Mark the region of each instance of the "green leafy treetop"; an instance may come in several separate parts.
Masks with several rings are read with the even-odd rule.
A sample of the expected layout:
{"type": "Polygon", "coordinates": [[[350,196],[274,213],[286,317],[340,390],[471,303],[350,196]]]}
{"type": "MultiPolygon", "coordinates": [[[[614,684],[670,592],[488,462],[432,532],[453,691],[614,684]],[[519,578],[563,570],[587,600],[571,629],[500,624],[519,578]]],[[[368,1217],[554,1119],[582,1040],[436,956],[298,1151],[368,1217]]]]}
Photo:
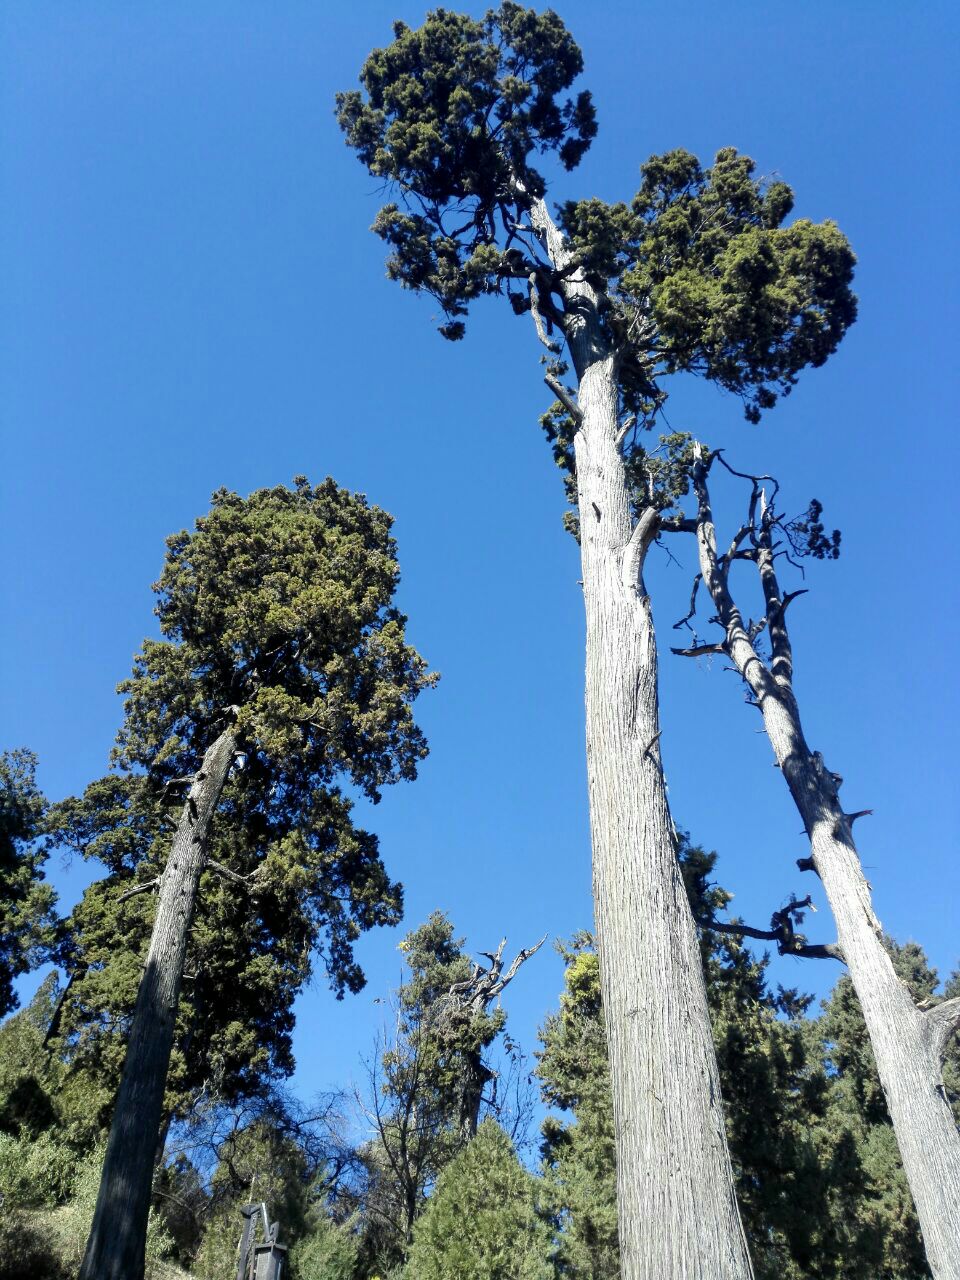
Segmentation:
{"type": "Polygon", "coordinates": [[[469,302],[483,294],[506,294],[519,314],[538,304],[544,320],[564,333],[574,313],[561,285],[580,269],[601,298],[605,336],[618,354],[623,410],[648,419],[665,398],[657,379],[680,370],[695,371],[743,397],[751,420],[791,388],[804,366],[823,364],[857,314],[850,285],[855,256],[834,222],[786,221],[794,198],[786,183],[759,181],[752,161],[732,148],[722,148],[709,168],[680,148],[651,159],[641,166],[641,186],[630,204],[588,199],[561,205],[558,225],[565,239],[563,267],[549,251],[542,228],[530,226],[531,209],[547,188],[530,155],[556,152],[565,169],[577,165],[597,131],[590,93],[564,97],[583,68],[580,51],[554,12],[536,13],[508,1],[478,20],[439,9],[416,30],[396,23],[394,43],[369,55],[360,75],[362,88],[337,95],[338,118],[348,143],[371,173],[396,187],[402,201],[382,207],[373,228],[389,245],[388,274],[405,286],[434,296],[448,316],[440,331],[448,338],[461,338],[469,302]]]}
{"type": "Polygon", "coordinates": [[[505,1132],[490,1118],[481,1123],[475,1138],[442,1173],[414,1232],[414,1241],[402,1275],[405,1280],[549,1280],[555,1273],[550,1262],[552,1230],[536,1204],[536,1182],[522,1167],[505,1132]]]}
{"type": "Polygon", "coordinates": [[[413,776],[427,749],[409,705],[434,679],[404,637],[404,619],[390,603],[399,576],[389,515],[328,480],[315,488],[299,479],[294,489],[260,490],[246,500],[221,489],[194,532],[173,535],[157,590],[162,639],[146,641],[125,684],[125,718],[114,754],[115,771],[90,785],[82,797],[55,805],[51,820],[62,842],[105,864],[109,875],[89,889],[74,914],[75,944],[70,960],[71,988],[60,1025],[91,1074],[115,1080],[122,1057],[122,1020],[132,1008],[155,904],[150,896],[119,902],[122,892],[151,882],[162,868],[170,845],[167,816],[179,802],[176,780],[194,772],[227,707],[234,705],[243,756],[227,783],[210,837],[210,859],[246,880],[246,886],[206,871],[188,958],[189,973],[169,1084],[175,1106],[211,1080],[225,1096],[257,1089],[264,1076],[291,1071],[292,1002],[319,953],[337,997],[364,984],[351,947],[362,929],[399,919],[402,891],[386,874],[374,835],[353,825],[350,802],[335,785],[340,775],[376,801],[384,784],[413,776]]]}
{"type": "Polygon", "coordinates": [[[47,804],[36,785],[36,756],[30,751],[20,749],[0,754],[0,1016],[4,1016],[20,1004],[12,986],[17,978],[51,957],[59,937],[54,892],[44,881],[43,865],[48,854],[40,841],[47,804]]]}

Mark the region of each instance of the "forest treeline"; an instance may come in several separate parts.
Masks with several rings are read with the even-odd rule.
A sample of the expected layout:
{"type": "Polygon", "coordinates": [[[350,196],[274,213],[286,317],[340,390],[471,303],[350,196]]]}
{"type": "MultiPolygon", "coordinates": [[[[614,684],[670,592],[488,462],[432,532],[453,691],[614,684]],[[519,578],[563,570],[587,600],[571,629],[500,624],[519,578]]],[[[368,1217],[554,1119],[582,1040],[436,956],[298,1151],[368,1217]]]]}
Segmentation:
{"type": "MultiPolygon", "coordinates": [[[[206,979],[185,984],[164,1107],[163,1139],[154,1157],[146,1273],[158,1279],[189,1274],[201,1280],[233,1280],[244,1203],[266,1200],[289,1248],[290,1280],[452,1279],[462,1277],[619,1277],[613,1124],[597,957],[588,931],[558,945],[565,966],[559,1007],[545,1012],[538,1046],[519,1046],[509,1035],[505,995],[485,999],[484,975],[505,973],[503,948],[474,960],[448,918],[438,911],[400,943],[406,974],[398,991],[384,993],[384,1022],[360,1077],[308,1104],[283,1089],[291,1064],[283,955],[254,945],[240,964],[235,922],[224,920],[229,883],[209,872],[186,966],[206,979]],[[464,1124],[464,1104],[480,1083],[473,1123],[464,1124]]],[[[770,984],[767,955],[751,952],[740,938],[710,927],[727,919],[729,896],[717,883],[716,857],[681,836],[680,862],[698,929],[739,1202],[757,1276],[822,1280],[917,1280],[930,1274],[857,998],[844,975],[816,1013],[809,995],[770,984]]],[[[33,962],[54,954],[64,967],[46,977],[33,999],[0,1027],[0,1190],[4,1202],[0,1276],[58,1280],[75,1275],[86,1244],[155,898],[136,894],[105,914],[112,878],[93,884],[68,922],[58,922],[42,875],[49,808],[36,789],[29,752],[2,757],[4,864],[20,888],[8,895],[21,937],[33,936],[33,962]]],[[[919,945],[886,940],[897,971],[921,1004],[960,992],[960,973],[942,990],[919,945]]],[[[960,1120],[960,1041],[953,1039],[944,1072],[952,1104],[960,1120]]],[[[22,948],[7,970],[28,967],[22,948]]]]}

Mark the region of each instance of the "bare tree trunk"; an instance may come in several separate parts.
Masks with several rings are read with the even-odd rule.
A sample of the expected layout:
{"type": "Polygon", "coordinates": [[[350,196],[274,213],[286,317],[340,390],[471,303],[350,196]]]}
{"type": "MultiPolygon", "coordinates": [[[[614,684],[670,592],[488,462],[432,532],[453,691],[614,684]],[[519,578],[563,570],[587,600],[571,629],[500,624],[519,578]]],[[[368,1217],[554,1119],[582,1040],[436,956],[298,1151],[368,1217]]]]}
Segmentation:
{"type": "Polygon", "coordinates": [[[189,931],[192,923],[200,877],[205,865],[208,832],[237,750],[237,740],[232,729],[225,730],[206,752],[200,769],[192,780],[160,884],[157,912],[146,962],[131,1023],[127,1053],[112,1122],[93,1221],[78,1280],[142,1280],[145,1263],[145,1245],[157,1143],[189,931]]]}
{"type": "Polygon", "coordinates": [[[460,1141],[464,1147],[476,1137],[483,1098],[484,1087],[494,1074],[483,1062],[481,1052],[477,1050],[465,1055],[463,1068],[464,1076],[460,1102],[459,1127],[460,1141]]]}
{"type": "MultiPolygon", "coordinates": [[[[641,579],[645,553],[657,530],[657,514],[651,509],[635,525],[619,445],[619,400],[615,359],[599,319],[599,298],[579,271],[564,277],[565,333],[579,383],[579,420],[575,443],[586,632],[586,737],[596,931],[609,1053],[617,1160],[618,1222],[623,1280],[743,1280],[753,1273],[735,1196],[706,990],[694,922],[679,867],[660,754],[657,657],[651,607],[641,579]]],[[[534,202],[532,218],[558,271],[569,265],[563,241],[541,202],[534,202]]]]}
{"type": "Polygon", "coordinates": [[[855,816],[844,813],[837,793],[841,781],[806,744],[793,687],[792,653],[784,615],[789,600],[782,596],[775,570],[770,517],[764,511],[754,554],[763,587],[772,654],[769,666],[759,657],[728,587],[728,563],[718,563],[715,532],[706,481],[707,467],[699,462],[693,474],[699,503],[698,536],[701,570],[726,634],[725,649],[754,694],[773,750],[810,839],[812,866],[820,876],[836,923],[838,940],[862,1009],[904,1166],[921,1225],[928,1262],[936,1280],[960,1280],[960,1136],[943,1085],[941,1070],[945,1041],[960,1019],[960,997],[921,1012],[897,975],[882,940],[883,932],[872,908],[871,895],[851,833],[855,816]]]}

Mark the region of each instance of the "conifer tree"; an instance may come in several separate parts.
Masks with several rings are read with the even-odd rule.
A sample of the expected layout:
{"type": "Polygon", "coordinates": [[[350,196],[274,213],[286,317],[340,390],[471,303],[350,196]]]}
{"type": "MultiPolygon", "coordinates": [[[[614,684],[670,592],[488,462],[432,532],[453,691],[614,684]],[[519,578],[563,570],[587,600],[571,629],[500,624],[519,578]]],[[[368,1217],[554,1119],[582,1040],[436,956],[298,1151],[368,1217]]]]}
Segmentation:
{"type": "Polygon", "coordinates": [[[506,970],[503,963],[504,939],[495,953],[484,953],[489,967],[471,961],[447,916],[438,910],[399,943],[410,974],[396,995],[396,1032],[382,1048],[379,1061],[372,1064],[370,1088],[364,1110],[376,1136],[360,1153],[367,1180],[360,1197],[367,1226],[365,1252],[388,1265],[406,1256],[415,1223],[440,1172],[476,1135],[481,1115],[498,1113],[497,1076],[487,1054],[506,1026],[506,1014],[498,1000],[525,962],[543,943],[521,950],[506,970]]]}
{"type": "Polygon", "coordinates": [[[416,1226],[410,1256],[402,1272],[403,1280],[552,1280],[554,1272],[550,1262],[552,1233],[548,1222],[538,1211],[535,1180],[521,1165],[505,1132],[490,1118],[480,1125],[475,1138],[442,1172],[425,1211],[416,1226]]]}
{"type": "Polygon", "coordinates": [[[19,1003],[13,985],[17,978],[52,956],[58,937],[54,890],[44,882],[43,865],[48,857],[41,841],[46,802],[36,785],[36,756],[28,750],[21,749],[0,754],[0,1017],[16,1008],[19,1003]]]}
{"type": "Polygon", "coordinates": [[[388,274],[404,286],[433,296],[444,310],[443,336],[459,339],[470,302],[484,294],[506,295],[515,313],[530,313],[551,358],[547,380],[558,399],[545,424],[576,504],[587,627],[587,748],[596,926],[610,1056],[623,1280],[653,1276],[743,1280],[751,1269],[735,1198],[696,936],[678,865],[659,748],[656,644],[642,567],[650,544],[662,532],[682,526],[670,513],[678,493],[670,471],[645,454],[641,435],[665,400],[664,376],[694,371],[742,397],[752,420],[792,387],[803,368],[825,362],[856,315],[850,284],[854,255],[834,223],[786,222],[794,199],[786,183],[761,184],[749,159],[726,147],[708,169],[683,150],[655,157],[642,166],[640,188],[630,205],[590,199],[564,203],[554,220],[534,157],[554,153],[566,170],[577,166],[597,130],[589,92],[565,97],[582,69],[581,53],[558,17],[507,1],[477,20],[439,8],[417,30],[395,23],[393,43],[370,54],[361,72],[361,88],[338,96],[338,121],[363,164],[398,195],[380,210],[373,228],[389,245],[388,274]],[[562,343],[578,385],[576,393],[563,385],[562,343]]]}
{"type": "MultiPolygon", "coordinates": [[[[337,994],[363,984],[351,947],[360,930],[398,919],[401,890],[386,877],[374,836],[355,827],[337,781],[345,779],[375,802],[385,784],[413,776],[427,749],[409,705],[432,678],[404,636],[404,619],[391,604],[399,573],[388,515],[328,480],[315,488],[300,478],[293,489],[260,490],[246,499],[221,489],[194,531],[171,536],[157,591],[161,639],[146,639],[122,691],[127,696],[111,774],[59,809],[55,818],[66,837],[106,863],[114,881],[107,889],[116,909],[154,889],[158,895],[146,960],[128,1027],[128,1044],[91,1235],[81,1274],[84,1280],[135,1280],[143,1274],[145,1233],[165,1087],[196,904],[205,870],[226,883],[260,922],[246,937],[256,951],[268,931],[283,940],[289,923],[294,949],[320,948],[337,994]],[[167,825],[171,803],[179,807],[172,842],[167,825]]],[[[226,1004],[218,1019],[219,1044],[241,1057],[251,1048],[246,1029],[228,1021],[237,1006],[228,965],[214,976],[209,993],[226,1004]]],[[[284,942],[262,967],[284,980],[284,942]]],[[[105,972],[95,952],[86,977],[105,972]]],[[[304,958],[293,985],[309,970],[304,958]]]]}

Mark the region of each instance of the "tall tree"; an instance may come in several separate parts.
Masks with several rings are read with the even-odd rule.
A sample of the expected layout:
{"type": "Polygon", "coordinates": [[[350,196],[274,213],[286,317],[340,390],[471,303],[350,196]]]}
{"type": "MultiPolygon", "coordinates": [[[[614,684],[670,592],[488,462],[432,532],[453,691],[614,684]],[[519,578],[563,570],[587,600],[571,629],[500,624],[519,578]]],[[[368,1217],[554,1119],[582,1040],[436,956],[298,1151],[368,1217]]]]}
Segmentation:
{"type": "Polygon", "coordinates": [[[300,477],[293,489],[260,490],[246,499],[221,489],[194,531],[171,536],[163,572],[155,588],[161,639],[146,639],[123,690],[126,710],[113,758],[117,773],[92,785],[81,801],[63,806],[64,829],[80,827],[89,849],[115,870],[152,860],[163,868],[154,880],[138,880],[116,900],[158,891],[147,957],[128,1029],[128,1044],[91,1233],[81,1273],[83,1280],[134,1280],[141,1276],[154,1161],[191,926],[205,869],[248,897],[282,938],[284,908],[297,896],[305,900],[292,919],[306,948],[325,938],[326,962],[337,993],[363,985],[351,945],[362,929],[398,919],[400,890],[386,877],[373,836],[356,828],[336,781],[342,776],[375,802],[385,784],[413,776],[427,749],[409,705],[432,678],[404,636],[404,619],[391,604],[399,573],[387,514],[328,480],[315,488],[300,477]],[[178,789],[186,791],[170,843],[163,826],[170,797],[178,789]],[[225,862],[210,859],[212,831],[225,862]]]}
{"type": "Polygon", "coordinates": [[[498,1076],[488,1059],[491,1046],[504,1030],[507,1017],[498,1000],[526,960],[538,950],[544,940],[519,952],[509,967],[504,968],[505,939],[494,953],[482,953],[489,966],[471,962],[449,919],[438,910],[399,944],[410,973],[396,995],[396,1030],[371,1068],[371,1087],[363,1109],[375,1135],[361,1153],[367,1184],[359,1196],[371,1231],[367,1251],[377,1253],[380,1261],[392,1264],[403,1259],[412,1239],[414,1225],[441,1170],[475,1137],[482,1113],[495,1114],[501,1109],[496,1093],[498,1076]]]}
{"type": "Polygon", "coordinates": [[[0,1017],[16,1008],[19,1002],[14,989],[14,980],[51,956],[58,937],[54,890],[44,882],[43,865],[48,857],[40,839],[47,804],[36,784],[36,756],[27,749],[0,753],[0,1017]]]}
{"type": "Polygon", "coordinates": [[[785,183],[759,184],[751,160],[725,148],[706,171],[685,151],[670,152],[643,165],[641,188],[629,206],[592,199],[562,205],[558,223],[547,210],[545,182],[530,158],[554,152],[567,170],[579,163],[597,129],[590,94],[564,98],[582,68],[580,51],[554,12],[536,13],[508,0],[479,21],[439,8],[417,30],[395,23],[393,43],[370,54],[361,72],[362,88],[338,96],[338,117],[347,139],[369,171],[398,191],[400,202],[383,206],[373,227],[389,246],[388,275],[437,299],[446,314],[441,333],[459,339],[469,302],[482,294],[506,294],[515,312],[529,312],[553,359],[547,378],[558,400],[547,426],[576,500],[586,615],[586,727],[596,925],[611,1069],[624,1280],[653,1276],[739,1280],[751,1271],[735,1198],[696,935],[680,874],[660,755],[656,649],[651,608],[641,572],[649,545],[670,520],[671,490],[650,477],[636,428],[648,425],[663,402],[662,376],[692,370],[743,396],[751,419],[791,388],[804,366],[824,363],[855,316],[850,246],[833,223],[785,222],[794,198],[785,183]],[[561,339],[578,382],[577,394],[562,385],[561,339]]]}
{"type": "Polygon", "coordinates": [[[705,648],[727,655],[741,675],[760,714],[778,766],[803,822],[811,853],[798,864],[820,876],[835,920],[839,945],[801,948],[805,954],[830,954],[846,963],[863,1015],[921,1226],[929,1264],[935,1277],[952,1280],[960,1275],[960,1237],[955,1210],[960,1200],[960,1133],[941,1076],[947,1042],[960,1024],[960,997],[939,1001],[926,1008],[919,1007],[908,983],[900,979],[886,945],[853,837],[854,821],[870,812],[846,813],[838,794],[843,781],[806,742],[793,681],[794,667],[786,610],[798,592],[784,593],[779,580],[780,541],[791,538],[816,557],[836,557],[840,534],[826,534],[817,502],[799,522],[787,523],[776,507],[777,486],[769,477],[744,477],[751,484],[746,516],[725,554],[719,553],[708,485],[709,456],[697,445],[692,473],[697,502],[696,528],[701,576],[723,635],[718,642],[705,648]],[[763,607],[758,621],[747,624],[733,594],[730,571],[735,565],[750,566],[758,575],[763,607]],[[757,640],[764,631],[769,639],[770,657],[760,657],[757,640]]]}

